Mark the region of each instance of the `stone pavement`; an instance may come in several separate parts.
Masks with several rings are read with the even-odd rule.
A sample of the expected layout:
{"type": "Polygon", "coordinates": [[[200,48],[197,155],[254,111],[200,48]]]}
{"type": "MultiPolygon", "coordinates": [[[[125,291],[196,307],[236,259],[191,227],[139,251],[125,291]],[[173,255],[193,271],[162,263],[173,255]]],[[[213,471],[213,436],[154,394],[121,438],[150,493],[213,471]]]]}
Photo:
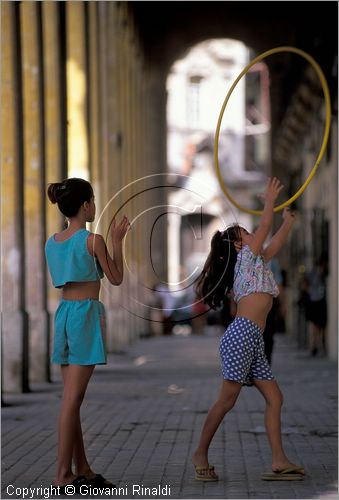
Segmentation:
{"type": "MultiPolygon", "coordinates": [[[[221,383],[218,356],[218,332],[214,329],[204,336],[174,336],[143,339],[123,353],[110,355],[108,366],[98,366],[91,381],[83,406],[82,419],[87,453],[94,470],[103,474],[117,484],[119,491],[83,491],[87,498],[141,498],[255,498],[335,498],[337,493],[337,365],[325,358],[310,358],[296,349],[286,336],[277,336],[273,360],[273,369],[285,397],[282,419],[285,449],[292,461],[305,464],[307,475],[303,481],[291,482],[265,482],[260,479],[260,472],[270,469],[270,454],[266,436],[263,431],[264,400],[255,388],[244,388],[234,409],[227,415],[217,433],[210,450],[210,460],[216,467],[221,480],[216,483],[203,483],[195,481],[190,456],[197,442],[203,421],[210,406],[215,400],[221,383]]],[[[32,394],[5,395],[5,402],[9,404],[2,409],[2,498],[21,498],[25,495],[35,498],[48,498],[51,490],[42,490],[51,484],[56,465],[56,430],[62,387],[59,379],[52,384],[36,385],[32,394]]]]}

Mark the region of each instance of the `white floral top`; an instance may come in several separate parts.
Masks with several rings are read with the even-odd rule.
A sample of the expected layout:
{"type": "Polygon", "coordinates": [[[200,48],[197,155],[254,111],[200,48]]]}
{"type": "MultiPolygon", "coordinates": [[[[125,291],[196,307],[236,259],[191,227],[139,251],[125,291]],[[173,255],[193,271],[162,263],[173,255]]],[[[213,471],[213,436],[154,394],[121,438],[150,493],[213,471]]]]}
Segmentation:
{"type": "Polygon", "coordinates": [[[276,298],[279,294],[279,290],[268,264],[261,255],[255,255],[247,244],[246,244],[238,254],[234,272],[234,280],[233,289],[235,302],[239,302],[241,298],[252,293],[267,293],[276,298]]]}

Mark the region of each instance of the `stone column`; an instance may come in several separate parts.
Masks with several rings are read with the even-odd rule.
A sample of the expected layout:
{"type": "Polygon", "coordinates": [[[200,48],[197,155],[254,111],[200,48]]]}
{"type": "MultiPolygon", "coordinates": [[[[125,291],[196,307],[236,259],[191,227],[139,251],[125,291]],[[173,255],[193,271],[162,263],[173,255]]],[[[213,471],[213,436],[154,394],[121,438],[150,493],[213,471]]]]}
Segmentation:
{"type": "MultiPolygon", "coordinates": [[[[121,208],[127,200],[131,190],[125,188],[129,181],[130,149],[130,138],[128,134],[129,91],[128,82],[128,63],[127,41],[128,19],[127,7],[125,3],[109,5],[109,44],[111,51],[108,61],[108,80],[111,84],[107,94],[109,115],[108,116],[108,127],[110,139],[108,152],[112,154],[108,176],[111,196],[122,190],[121,194],[115,197],[114,201],[110,206],[110,216],[117,212],[117,219],[120,220],[124,213],[130,217],[130,203],[121,208]]],[[[123,347],[130,342],[130,314],[126,311],[128,291],[128,273],[125,265],[125,274],[123,283],[118,287],[114,287],[109,290],[110,299],[109,320],[111,327],[111,348],[115,350],[123,347]]],[[[127,262],[129,256],[127,247],[127,262]]]]}
{"type": "Polygon", "coordinates": [[[100,160],[100,137],[101,133],[100,110],[100,101],[102,97],[100,91],[99,56],[99,38],[100,28],[98,25],[98,6],[97,2],[88,2],[87,7],[88,41],[88,101],[89,105],[88,122],[89,148],[89,161],[90,177],[96,198],[96,220],[91,229],[95,232],[96,222],[105,204],[105,199],[102,194],[106,184],[106,180],[103,175],[102,164],[100,160]]]}
{"type": "Polygon", "coordinates": [[[23,116],[24,138],[24,216],[25,230],[26,308],[29,315],[29,373],[31,381],[42,381],[46,379],[46,356],[48,352],[48,326],[49,322],[46,307],[46,270],[44,254],[45,232],[45,222],[44,211],[45,207],[44,180],[44,127],[42,53],[41,20],[41,4],[34,2],[21,2],[20,9],[22,60],[23,116]]]}
{"type": "Polygon", "coordinates": [[[23,139],[22,116],[21,61],[20,26],[19,15],[19,3],[11,2],[6,2],[2,5],[1,28],[1,42],[2,74],[1,94],[2,148],[1,162],[2,176],[2,262],[1,270],[2,280],[2,299],[3,303],[2,320],[1,352],[2,388],[5,392],[10,391],[29,391],[28,364],[28,318],[25,308],[26,281],[25,264],[25,236],[23,194],[23,139]]]}
{"type": "MultiPolygon", "coordinates": [[[[133,163],[135,146],[133,124],[135,117],[135,113],[133,97],[133,75],[135,63],[135,58],[133,48],[133,21],[129,13],[126,2],[124,39],[125,69],[125,86],[126,90],[125,99],[125,112],[126,116],[125,127],[125,134],[126,139],[125,143],[126,165],[125,185],[130,185],[126,190],[127,198],[132,197],[135,192],[134,184],[130,184],[133,180],[133,163]]],[[[127,237],[125,247],[125,257],[128,264],[128,271],[126,268],[126,281],[125,286],[124,301],[127,310],[130,310],[131,300],[135,297],[135,287],[134,285],[136,276],[133,272],[134,262],[133,237],[130,233],[127,237]]],[[[130,311],[126,315],[126,333],[129,343],[132,344],[137,337],[135,315],[130,311]]],[[[135,212],[133,208],[135,203],[135,199],[131,198],[123,211],[129,218],[133,217],[135,212]]]]}
{"type": "MultiPolygon", "coordinates": [[[[109,225],[113,216],[113,210],[114,206],[110,203],[108,207],[105,206],[113,196],[115,183],[120,175],[120,170],[112,151],[111,125],[113,119],[117,119],[117,110],[112,110],[112,100],[117,92],[113,79],[118,77],[111,65],[115,53],[114,26],[113,21],[116,2],[99,2],[98,7],[98,24],[100,28],[98,32],[98,67],[99,75],[98,90],[100,97],[99,107],[100,121],[99,153],[100,163],[100,173],[102,180],[100,194],[102,208],[106,208],[102,215],[101,211],[96,220],[98,226],[96,231],[104,237],[109,251],[112,256],[112,251],[109,234],[109,225]]],[[[101,289],[101,299],[105,304],[107,319],[107,329],[106,344],[109,352],[116,350],[118,344],[117,340],[120,322],[116,314],[112,314],[114,306],[114,295],[118,294],[120,289],[111,285],[105,277],[101,289]]]]}
{"type": "Polygon", "coordinates": [[[68,177],[77,177],[89,179],[88,153],[87,106],[87,85],[86,38],[84,2],[79,2],[71,1],[66,3],[66,27],[67,61],[66,65],[67,105],[67,117],[68,157],[68,177]]]}
{"type": "MultiPolygon", "coordinates": [[[[147,80],[147,99],[149,111],[148,112],[148,134],[147,141],[151,141],[148,153],[149,174],[161,173],[165,174],[167,170],[166,149],[167,130],[166,121],[166,94],[165,77],[160,69],[154,67],[149,72],[147,80]]],[[[158,262],[156,264],[159,275],[165,277],[167,274],[167,237],[163,237],[166,232],[154,242],[154,246],[157,250],[159,254],[157,258],[158,262]]],[[[152,201],[154,204],[165,205],[170,190],[165,188],[161,188],[153,193],[152,201]]],[[[166,184],[165,175],[157,184],[166,184]]]]}
{"type": "MultiPolygon", "coordinates": [[[[59,5],[55,2],[42,2],[42,30],[44,94],[44,125],[45,147],[45,160],[44,164],[45,176],[43,195],[45,203],[45,215],[46,239],[53,234],[63,229],[64,218],[60,213],[56,205],[50,203],[47,196],[47,188],[49,183],[58,182],[64,178],[67,170],[65,151],[63,145],[66,126],[65,118],[66,114],[66,103],[63,97],[63,90],[64,84],[61,58],[60,19],[59,5]]],[[[60,291],[54,288],[46,267],[47,290],[46,295],[47,301],[46,306],[50,317],[47,338],[49,350],[46,357],[46,366],[47,378],[50,379],[50,358],[54,318],[54,314],[60,299],[60,291]]]]}

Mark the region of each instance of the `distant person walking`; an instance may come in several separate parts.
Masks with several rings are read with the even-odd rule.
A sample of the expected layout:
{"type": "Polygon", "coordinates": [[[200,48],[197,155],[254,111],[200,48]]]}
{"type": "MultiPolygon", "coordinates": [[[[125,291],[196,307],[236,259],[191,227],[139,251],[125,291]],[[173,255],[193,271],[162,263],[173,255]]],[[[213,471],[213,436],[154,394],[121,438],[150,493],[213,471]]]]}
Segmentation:
{"type": "Polygon", "coordinates": [[[326,288],[327,266],[328,268],[327,258],[324,256],[317,261],[315,266],[309,274],[306,279],[308,285],[307,289],[308,293],[308,300],[306,308],[306,318],[311,324],[309,349],[311,356],[316,356],[321,349],[325,352],[325,331],[327,324],[327,311],[326,288]]]}

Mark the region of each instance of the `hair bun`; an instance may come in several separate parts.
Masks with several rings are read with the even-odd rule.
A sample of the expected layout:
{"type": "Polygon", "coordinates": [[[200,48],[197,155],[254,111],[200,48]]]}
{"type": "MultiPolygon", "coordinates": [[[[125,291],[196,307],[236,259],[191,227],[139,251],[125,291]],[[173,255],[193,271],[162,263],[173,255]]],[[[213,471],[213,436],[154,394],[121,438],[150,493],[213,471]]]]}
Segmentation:
{"type": "Polygon", "coordinates": [[[58,193],[60,193],[60,191],[66,189],[66,185],[62,183],[53,183],[49,184],[47,193],[50,200],[52,204],[53,204],[57,203],[58,199],[58,193]]]}
{"type": "Polygon", "coordinates": [[[60,211],[65,217],[69,218],[74,217],[78,214],[80,209],[84,202],[90,202],[94,195],[92,186],[87,180],[78,178],[67,178],[59,182],[48,184],[47,195],[52,204],[57,204],[60,211]]]}

